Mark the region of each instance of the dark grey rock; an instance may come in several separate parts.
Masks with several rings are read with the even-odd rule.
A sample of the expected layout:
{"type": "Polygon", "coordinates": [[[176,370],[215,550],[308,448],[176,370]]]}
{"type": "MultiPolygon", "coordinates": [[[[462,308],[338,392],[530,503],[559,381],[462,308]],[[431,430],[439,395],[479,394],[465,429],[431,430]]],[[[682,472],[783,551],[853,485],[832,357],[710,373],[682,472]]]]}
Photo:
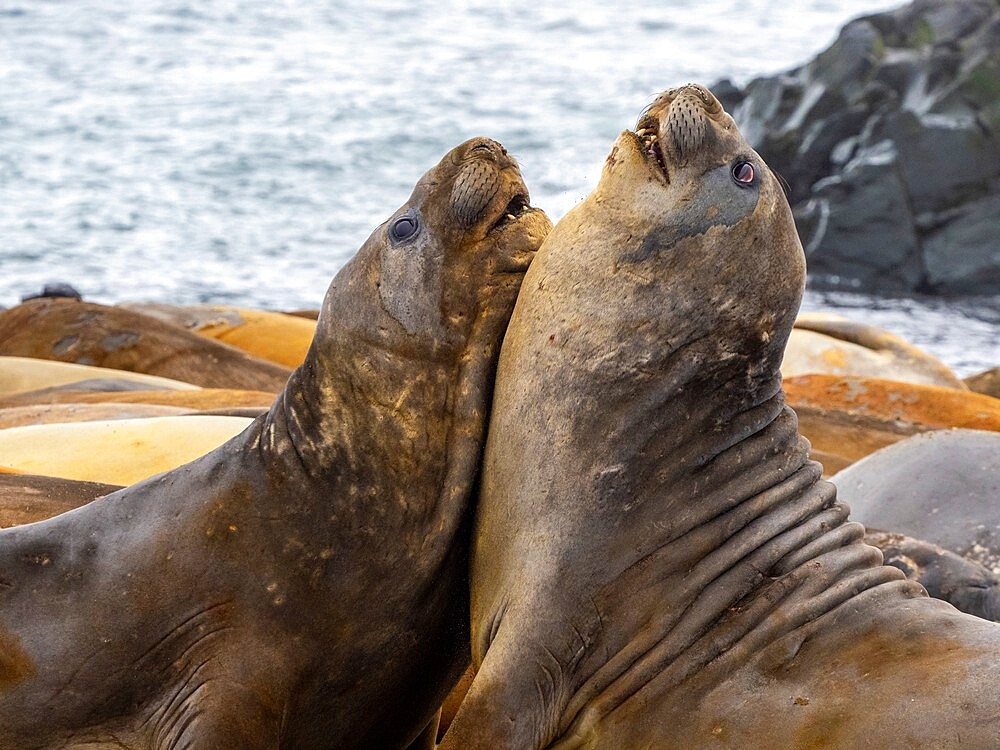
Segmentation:
{"type": "Polygon", "coordinates": [[[913,288],[922,278],[921,258],[914,220],[907,202],[905,187],[901,178],[898,155],[892,141],[884,141],[860,153],[847,164],[840,175],[828,178],[815,185],[811,202],[812,210],[818,212],[811,236],[802,235],[811,272],[819,277],[833,278],[844,275],[868,288],[891,292],[913,288]]]}
{"type": "Polygon", "coordinates": [[[923,247],[928,283],[931,288],[945,292],[996,293],[1000,288],[1000,194],[994,194],[975,202],[964,205],[947,224],[924,240],[923,247]]]}
{"type": "Polygon", "coordinates": [[[858,19],[846,24],[833,44],[806,64],[782,74],[754,79],[742,90],[725,80],[718,85],[722,100],[750,142],[788,184],[790,201],[809,257],[811,284],[876,290],[969,293],[1000,291],[992,196],[1000,195],[1000,2],[988,0],[919,0],[900,8],[858,19]]]}

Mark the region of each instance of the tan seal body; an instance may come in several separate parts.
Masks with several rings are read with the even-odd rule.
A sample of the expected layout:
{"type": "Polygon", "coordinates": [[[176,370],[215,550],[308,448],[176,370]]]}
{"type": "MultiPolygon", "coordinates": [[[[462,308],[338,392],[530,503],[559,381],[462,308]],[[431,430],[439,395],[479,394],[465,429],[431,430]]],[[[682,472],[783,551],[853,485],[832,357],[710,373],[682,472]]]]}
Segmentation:
{"type": "Polygon", "coordinates": [[[206,387],[279,391],[284,385],[291,370],[275,363],[253,357],[240,350],[217,341],[213,341],[151,317],[127,310],[67,299],[34,299],[0,313],[0,354],[45,359],[126,370],[171,378],[206,387]]]}
{"type": "Polygon", "coordinates": [[[806,313],[800,315],[790,336],[781,369],[785,378],[802,375],[823,373],[837,375],[886,379],[967,390],[967,386],[941,361],[897,336],[879,328],[826,314],[806,313]]]}
{"type": "Polygon", "coordinates": [[[996,398],[1000,398],[1000,367],[996,367],[966,378],[963,381],[970,390],[989,396],[996,398]]]}
{"type": "Polygon", "coordinates": [[[456,148],[418,182],[408,202],[377,230],[331,283],[309,353],[268,412],[239,436],[190,464],[132,486],[49,520],[0,532],[0,748],[81,750],[100,747],[164,750],[180,748],[300,749],[405,747],[418,737],[433,739],[438,708],[468,663],[467,545],[472,491],[481,459],[496,357],[525,269],[551,225],[542,212],[532,209],[516,163],[497,142],[476,138],[456,148]]]}
{"type": "Polygon", "coordinates": [[[990,747],[999,733],[1000,626],[957,612],[881,561],[810,456],[781,391],[780,362],[804,289],[805,262],[790,210],[777,180],[708,90],[691,85],[665,93],[614,145],[597,188],[554,227],[527,275],[502,348],[477,512],[471,564],[472,650],[478,672],[441,749],[622,748],[990,747]]]}
{"type": "Polygon", "coordinates": [[[152,390],[195,390],[199,387],[187,382],[127,371],[26,357],[0,356],[0,396],[62,386],[80,382],[112,380],[152,390]]]}
{"type": "Polygon", "coordinates": [[[220,305],[195,305],[182,307],[155,303],[132,303],[121,306],[180,326],[206,337],[218,340],[258,357],[289,367],[297,367],[303,362],[315,332],[315,323],[301,317],[282,313],[220,305]]]}
{"type": "Polygon", "coordinates": [[[797,412],[800,432],[811,442],[813,459],[822,462],[826,474],[832,475],[854,462],[892,443],[929,430],[952,428],[1000,431],[1000,400],[958,389],[862,377],[827,375],[809,375],[783,379],[787,402],[797,412]]]}
{"type": "Polygon", "coordinates": [[[108,484],[129,485],[185,464],[213,450],[244,430],[253,420],[243,417],[214,416],[210,417],[165,416],[157,417],[77,422],[16,427],[0,430],[0,465],[25,473],[108,484]]]}

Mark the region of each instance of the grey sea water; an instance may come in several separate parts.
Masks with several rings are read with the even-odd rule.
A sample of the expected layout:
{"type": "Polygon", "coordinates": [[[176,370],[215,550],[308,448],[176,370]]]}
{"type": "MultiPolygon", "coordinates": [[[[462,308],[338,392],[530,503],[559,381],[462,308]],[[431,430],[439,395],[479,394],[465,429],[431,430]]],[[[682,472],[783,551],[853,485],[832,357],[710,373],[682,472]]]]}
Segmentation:
{"type": "MultiPolygon", "coordinates": [[[[547,3],[252,0],[181,2],[110,0],[0,0],[0,304],[9,305],[52,279],[69,281],[95,301],[227,302],[273,308],[317,307],[332,275],[383,219],[405,200],[415,180],[456,143],[478,134],[494,136],[519,158],[534,201],[556,220],[591,189],[612,140],[659,90],[685,81],[711,82],[725,76],[741,81],[800,63],[829,43],[846,19],[897,4],[856,0],[704,0],[547,3]]],[[[942,357],[963,374],[1000,363],[1000,300],[877,299],[862,295],[809,293],[806,309],[835,310],[891,329],[942,357]]]]}

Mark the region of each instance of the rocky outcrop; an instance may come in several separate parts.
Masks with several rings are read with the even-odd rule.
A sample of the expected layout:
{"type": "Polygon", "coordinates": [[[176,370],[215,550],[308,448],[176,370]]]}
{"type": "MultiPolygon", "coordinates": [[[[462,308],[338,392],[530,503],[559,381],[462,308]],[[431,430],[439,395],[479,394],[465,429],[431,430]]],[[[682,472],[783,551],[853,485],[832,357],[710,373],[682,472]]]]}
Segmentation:
{"type": "Polygon", "coordinates": [[[845,26],[834,43],[807,64],[783,74],[754,79],[743,90],[724,80],[714,89],[756,149],[785,180],[809,264],[812,284],[887,292],[1000,293],[1000,73],[1000,0],[920,0],[897,10],[856,19],[845,26]]]}

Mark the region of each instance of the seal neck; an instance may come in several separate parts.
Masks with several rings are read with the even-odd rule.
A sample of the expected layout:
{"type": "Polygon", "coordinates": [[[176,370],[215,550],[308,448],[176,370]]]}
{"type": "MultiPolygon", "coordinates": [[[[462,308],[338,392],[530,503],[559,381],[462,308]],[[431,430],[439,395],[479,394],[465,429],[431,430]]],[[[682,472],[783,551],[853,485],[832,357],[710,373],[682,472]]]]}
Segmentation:
{"type": "MultiPolygon", "coordinates": [[[[461,340],[438,345],[391,334],[392,321],[379,306],[378,295],[330,294],[306,361],[294,373],[259,427],[258,446],[262,460],[294,476],[307,476],[307,487],[322,488],[322,504],[335,504],[343,523],[368,528],[373,505],[381,509],[380,528],[399,537],[399,545],[427,551],[422,557],[408,550],[422,564],[433,565],[450,547],[452,538],[467,520],[469,500],[478,471],[499,344],[506,321],[503,305],[482,306],[483,312],[470,321],[461,340]],[[334,308],[329,299],[362,298],[370,309],[334,308]]],[[[335,280],[335,286],[356,283],[368,270],[357,264],[335,280]]]]}
{"type": "Polygon", "coordinates": [[[663,485],[638,490],[646,497],[665,499],[665,503],[650,503],[641,511],[654,529],[657,516],[665,532],[607,590],[617,592],[594,601],[598,611],[605,609],[600,636],[612,657],[594,654],[591,670],[561,716],[558,749],[580,746],[599,722],[641,689],[663,696],[698,675],[700,685],[711,670],[723,676],[781,639],[810,627],[818,618],[875,587],[901,580],[897,570],[882,566],[880,552],[863,544],[864,528],[848,521],[849,508],[837,501],[835,486],[821,479],[821,465],[808,459],[809,443],[798,434],[796,418],[779,388],[772,396],[751,399],[747,408],[731,410],[729,423],[738,440],[709,425],[701,425],[708,439],[680,451],[679,469],[663,485]],[[635,591],[657,592],[647,607],[636,607],[635,591]],[[606,627],[620,611],[630,611],[613,633],[606,627]],[[628,595],[629,607],[614,598],[628,595]]]}

